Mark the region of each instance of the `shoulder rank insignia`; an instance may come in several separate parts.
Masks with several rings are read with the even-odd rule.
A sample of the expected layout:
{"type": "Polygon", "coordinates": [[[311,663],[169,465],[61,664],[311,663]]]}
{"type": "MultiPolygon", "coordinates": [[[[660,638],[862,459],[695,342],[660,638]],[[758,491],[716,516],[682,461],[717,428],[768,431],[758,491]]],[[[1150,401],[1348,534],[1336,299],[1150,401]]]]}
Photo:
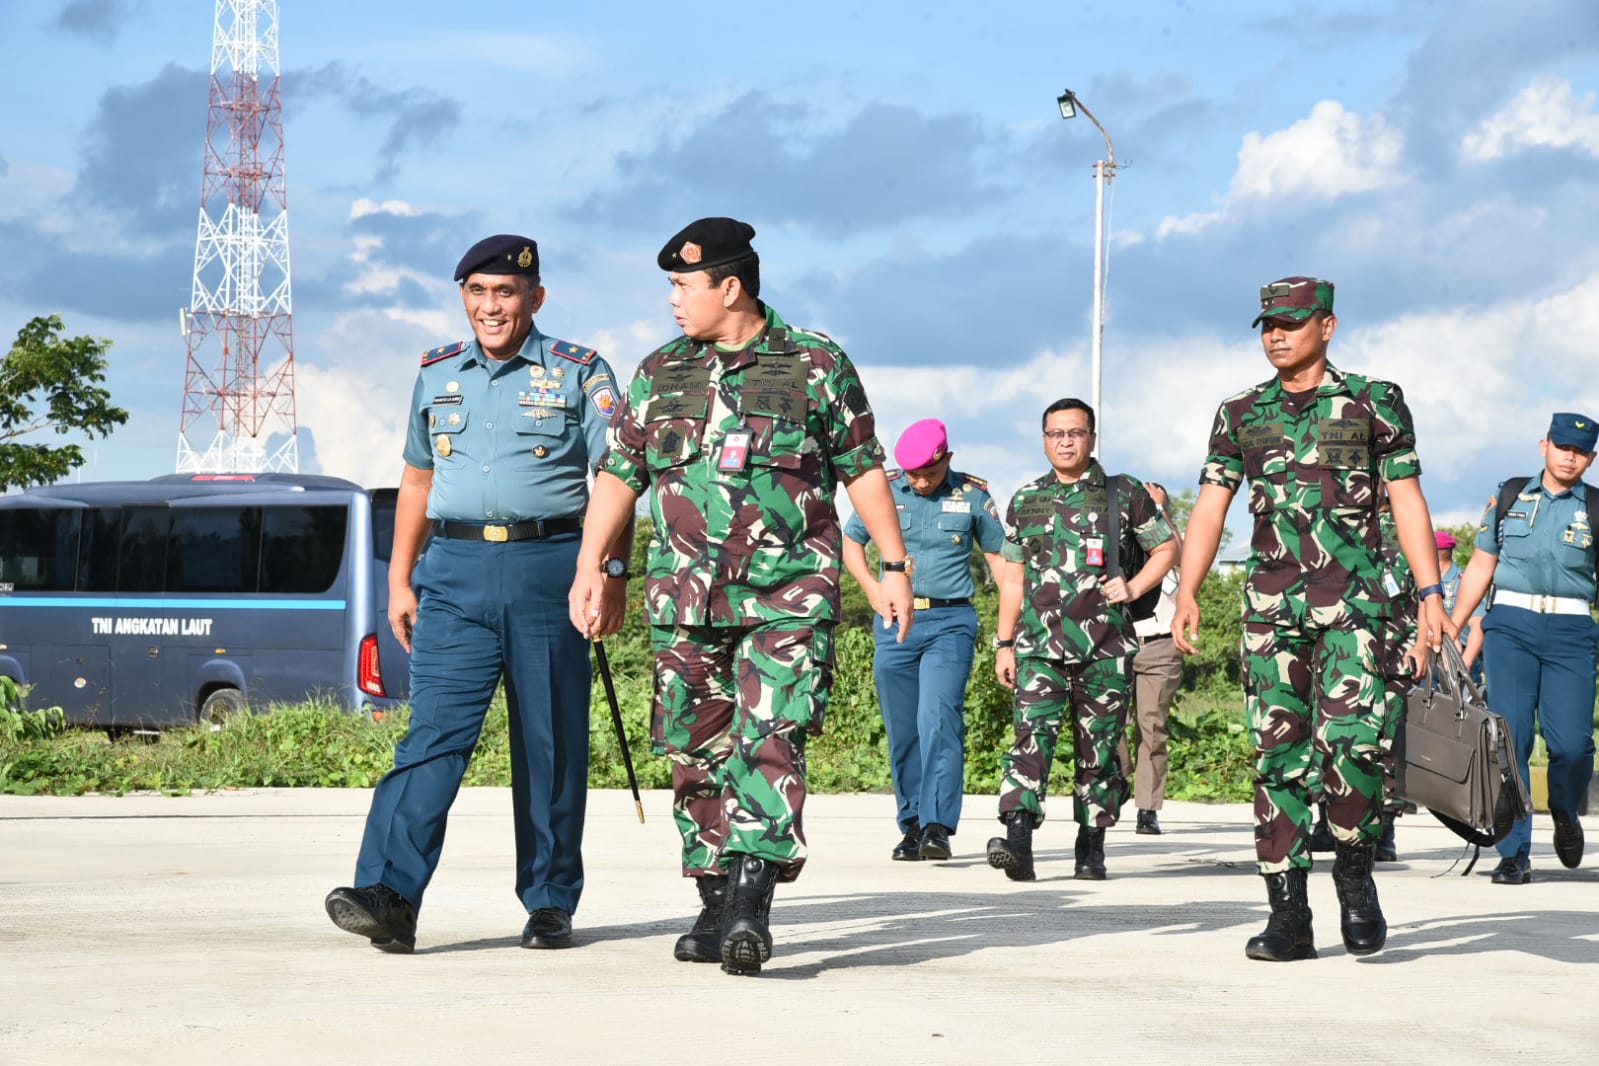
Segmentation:
{"type": "Polygon", "coordinates": [[[595,350],[568,342],[556,340],[551,342],[550,353],[586,366],[598,355],[595,350]]]}
{"type": "Polygon", "coordinates": [[[887,473],[887,479],[891,481],[898,479],[903,475],[903,470],[899,469],[890,469],[887,473]]]}
{"type": "Polygon", "coordinates": [[[435,348],[424,353],[421,358],[421,366],[427,366],[433,363],[460,353],[466,346],[467,342],[461,341],[435,348]]]}
{"type": "Polygon", "coordinates": [[[988,482],[984,479],[963,472],[959,475],[965,486],[975,487],[986,491],[988,488],[988,482]]]}

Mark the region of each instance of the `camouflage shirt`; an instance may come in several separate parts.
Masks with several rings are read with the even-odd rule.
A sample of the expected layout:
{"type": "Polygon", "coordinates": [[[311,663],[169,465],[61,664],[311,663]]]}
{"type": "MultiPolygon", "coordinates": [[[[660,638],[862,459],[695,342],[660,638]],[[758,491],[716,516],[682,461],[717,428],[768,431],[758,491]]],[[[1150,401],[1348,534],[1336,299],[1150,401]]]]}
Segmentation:
{"type": "Polygon", "coordinates": [[[751,344],[733,353],[683,336],[647,356],[635,373],[610,428],[609,451],[601,467],[641,494],[653,484],[653,534],[646,571],[645,603],[650,622],[661,626],[739,625],[793,617],[837,619],[842,535],[832,497],[840,477],[851,479],[884,463],[867,397],[849,357],[826,336],[788,326],[765,305],[766,328],[751,344]]]}
{"type": "Polygon", "coordinates": [[[1418,627],[1419,605],[1415,595],[1418,589],[1413,573],[1399,543],[1397,526],[1390,508],[1380,511],[1379,520],[1384,587],[1391,599],[1391,613],[1386,623],[1385,655],[1390,660],[1387,665],[1389,674],[1408,672],[1408,665],[1403,653],[1415,643],[1418,627]]]}
{"type": "MultiPolygon", "coordinates": [[[[1006,512],[1006,539],[1002,555],[1007,562],[1023,564],[1022,610],[1015,634],[1017,657],[1038,657],[1070,663],[1133,655],[1140,646],[1124,604],[1109,604],[1098,583],[1108,570],[1110,548],[1107,539],[1109,495],[1104,470],[1095,460],[1075,483],[1061,483],[1053,471],[1022,487],[1012,497],[1006,512]],[[1090,561],[1090,553],[1104,557],[1096,563],[1090,561]]],[[[1122,474],[1123,489],[1118,497],[1123,545],[1133,536],[1147,552],[1171,539],[1173,532],[1140,481],[1122,474]]],[[[1129,549],[1124,546],[1122,556],[1124,573],[1129,549]]]]}
{"type": "Polygon", "coordinates": [[[1376,494],[1379,480],[1393,482],[1421,474],[1410,413],[1398,385],[1338,370],[1328,363],[1321,386],[1301,394],[1287,393],[1277,377],[1224,401],[1218,409],[1200,482],[1236,491],[1246,476],[1250,481],[1249,509],[1254,516],[1253,551],[1246,570],[1245,619],[1279,625],[1351,626],[1388,615],[1390,597],[1384,588],[1376,494]]]}

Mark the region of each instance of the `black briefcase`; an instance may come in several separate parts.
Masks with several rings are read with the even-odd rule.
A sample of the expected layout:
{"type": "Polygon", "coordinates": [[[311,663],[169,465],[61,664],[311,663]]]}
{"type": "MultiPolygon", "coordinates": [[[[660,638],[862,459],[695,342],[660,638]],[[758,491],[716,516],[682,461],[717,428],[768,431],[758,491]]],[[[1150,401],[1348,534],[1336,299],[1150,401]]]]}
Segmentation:
{"type": "Polygon", "coordinates": [[[1446,826],[1470,843],[1485,847],[1496,843],[1508,834],[1515,821],[1532,813],[1532,802],[1515,762],[1510,735],[1504,719],[1490,710],[1479,688],[1471,680],[1455,641],[1445,636],[1439,667],[1407,697],[1402,749],[1396,753],[1396,790],[1401,798],[1427,808],[1446,826]]]}

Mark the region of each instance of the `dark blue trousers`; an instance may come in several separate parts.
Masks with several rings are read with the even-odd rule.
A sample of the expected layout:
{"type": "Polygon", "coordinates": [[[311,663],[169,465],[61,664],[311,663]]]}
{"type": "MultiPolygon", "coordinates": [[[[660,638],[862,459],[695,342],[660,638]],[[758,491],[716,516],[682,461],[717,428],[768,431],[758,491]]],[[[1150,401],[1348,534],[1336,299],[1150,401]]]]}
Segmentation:
{"type": "Polygon", "coordinates": [[[884,630],[880,619],[875,619],[872,628],[876,641],[874,669],[878,698],[889,741],[892,779],[898,804],[897,819],[902,832],[914,824],[941,824],[953,831],[958,827],[963,795],[965,724],[963,714],[965,692],[972,665],[977,627],[976,609],[968,605],[919,610],[904,644],[895,643],[897,627],[884,630]]]}
{"type": "Polygon", "coordinates": [[[575,912],[583,884],[581,845],[586,802],[591,674],[587,642],[568,620],[566,599],[575,571],[578,534],[501,544],[434,538],[412,576],[419,598],[411,662],[409,731],[395,750],[395,767],[376,786],[357,865],[356,885],[384,883],[418,906],[440,858],[447,817],[480,733],[488,707],[503,675],[509,714],[517,894],[528,911],[548,906],[575,912]]]}
{"type": "MultiPolygon", "coordinates": [[[[1543,614],[1512,606],[1493,606],[1483,620],[1485,672],[1491,709],[1506,719],[1524,782],[1533,748],[1535,727],[1542,732],[1549,757],[1547,772],[1549,804],[1552,809],[1576,813],[1584,800],[1594,768],[1593,724],[1596,652],[1599,648],[1599,627],[1586,615],[1543,614]]],[[[1531,844],[1531,817],[1521,820],[1497,846],[1501,856],[1528,858],[1531,844]]]]}

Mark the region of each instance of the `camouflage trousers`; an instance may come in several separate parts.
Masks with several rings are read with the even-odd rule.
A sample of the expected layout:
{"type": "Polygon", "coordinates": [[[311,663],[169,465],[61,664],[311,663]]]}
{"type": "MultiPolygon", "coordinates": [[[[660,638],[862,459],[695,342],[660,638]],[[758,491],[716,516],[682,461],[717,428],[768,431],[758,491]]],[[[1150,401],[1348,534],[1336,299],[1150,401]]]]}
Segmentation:
{"type": "MultiPolygon", "coordinates": [[[[1396,763],[1404,759],[1404,729],[1407,698],[1417,682],[1410,672],[1410,662],[1403,652],[1415,642],[1416,634],[1414,628],[1406,632],[1389,632],[1384,648],[1383,675],[1383,711],[1379,747],[1379,759],[1383,780],[1383,813],[1396,816],[1405,809],[1405,803],[1397,791],[1396,763]]],[[[1313,801],[1323,798],[1323,762],[1317,759],[1308,781],[1313,801]]]]}
{"type": "Polygon", "coordinates": [[[1382,639],[1374,629],[1279,626],[1245,620],[1242,641],[1246,713],[1255,755],[1255,807],[1257,867],[1263,875],[1312,866],[1308,840],[1317,770],[1332,832],[1336,840],[1375,842],[1381,831],[1378,816],[1385,789],[1381,754],[1389,707],[1382,664],[1382,639]]]}
{"type": "Polygon", "coordinates": [[[1014,709],[1015,743],[1004,756],[999,808],[1001,818],[1015,809],[1029,810],[1041,823],[1050,769],[1067,713],[1071,713],[1075,774],[1072,811],[1078,824],[1093,827],[1113,827],[1130,792],[1119,752],[1126,726],[1131,675],[1131,655],[1073,664],[1032,657],[1018,658],[1014,709]]]}
{"type": "Polygon", "coordinates": [[[796,879],[807,857],[802,817],[806,794],[804,749],[807,735],[820,733],[833,674],[833,625],[801,618],[744,626],[689,627],[651,626],[655,687],[652,739],[655,751],[673,761],[674,819],[682,838],[682,864],[685,877],[725,872],[733,854],[750,855],[776,863],[782,882],[796,879]]]}

